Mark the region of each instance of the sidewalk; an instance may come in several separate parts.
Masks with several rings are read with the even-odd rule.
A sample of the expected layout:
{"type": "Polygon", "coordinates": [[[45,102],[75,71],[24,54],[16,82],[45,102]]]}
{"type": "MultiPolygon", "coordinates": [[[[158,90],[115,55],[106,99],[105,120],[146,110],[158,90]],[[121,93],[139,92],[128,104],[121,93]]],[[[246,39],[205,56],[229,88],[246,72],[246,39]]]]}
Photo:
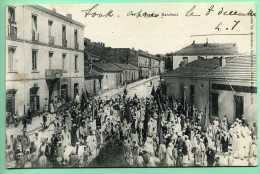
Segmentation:
{"type": "MultiPolygon", "coordinates": [[[[125,88],[126,87],[120,87],[120,88],[108,90],[109,91],[105,91],[101,94],[95,97],[95,98],[99,98],[99,97],[103,99],[107,99],[112,97],[118,94],[123,93],[123,92],[125,88]]],[[[128,90],[135,87],[146,83],[147,82],[154,80],[158,80],[157,79],[159,80],[160,76],[154,76],[147,79],[144,79],[128,84],[126,88],[128,90]]]]}

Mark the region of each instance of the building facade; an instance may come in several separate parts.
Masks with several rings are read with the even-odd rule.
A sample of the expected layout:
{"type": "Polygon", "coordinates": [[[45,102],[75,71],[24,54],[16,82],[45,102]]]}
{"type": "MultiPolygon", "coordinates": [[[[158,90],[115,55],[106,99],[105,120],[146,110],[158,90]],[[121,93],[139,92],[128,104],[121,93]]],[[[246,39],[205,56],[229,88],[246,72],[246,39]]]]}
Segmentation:
{"type": "Polygon", "coordinates": [[[164,71],[164,60],[162,60],[158,59],[155,55],[150,54],[141,50],[137,50],[128,48],[116,48],[106,47],[104,51],[104,49],[100,50],[104,53],[103,56],[104,61],[111,63],[128,64],[134,65],[135,66],[139,68],[139,75],[138,75],[140,79],[147,78],[161,74],[159,73],[163,71],[164,71]]]}
{"type": "Polygon", "coordinates": [[[66,16],[59,14],[54,10],[50,10],[41,6],[30,5],[26,6],[9,6],[6,11],[7,15],[6,26],[7,26],[6,41],[6,84],[7,106],[7,112],[16,113],[20,116],[24,115],[29,108],[34,112],[40,112],[50,101],[60,97],[67,100],[72,99],[78,93],[80,94],[83,88],[84,78],[84,70],[83,39],[84,25],[78,22],[73,20],[70,14],[66,16]]]}
{"type": "Polygon", "coordinates": [[[165,59],[161,59],[160,62],[160,70],[159,74],[164,74],[166,70],[165,67],[165,59]]]}
{"type": "Polygon", "coordinates": [[[139,50],[138,53],[137,64],[138,62],[139,72],[140,73],[139,76],[141,78],[150,78],[150,77],[159,75],[160,73],[161,66],[160,61],[164,61],[162,60],[161,60],[157,57],[153,55],[143,51],[139,50]]]}
{"type": "Polygon", "coordinates": [[[103,78],[101,79],[100,88],[101,89],[100,92],[106,91],[109,90],[118,88],[123,86],[124,85],[123,76],[123,70],[117,66],[111,63],[97,63],[93,64],[94,69],[101,74],[103,78]]]}
{"type": "Polygon", "coordinates": [[[139,73],[138,69],[139,71],[138,67],[135,66],[131,64],[126,64],[114,63],[114,65],[118,66],[121,70],[122,68],[123,74],[123,82],[124,84],[128,84],[136,81],[139,80],[139,73]]]}
{"type": "Polygon", "coordinates": [[[226,115],[230,122],[234,121],[236,118],[245,119],[250,124],[255,123],[257,118],[256,107],[256,65],[256,56],[233,56],[231,57],[196,60],[187,64],[183,67],[177,68],[176,70],[166,73],[163,77],[166,83],[168,96],[173,96],[183,102],[194,106],[205,113],[205,120],[209,121],[213,118],[222,118],[226,115]]]}

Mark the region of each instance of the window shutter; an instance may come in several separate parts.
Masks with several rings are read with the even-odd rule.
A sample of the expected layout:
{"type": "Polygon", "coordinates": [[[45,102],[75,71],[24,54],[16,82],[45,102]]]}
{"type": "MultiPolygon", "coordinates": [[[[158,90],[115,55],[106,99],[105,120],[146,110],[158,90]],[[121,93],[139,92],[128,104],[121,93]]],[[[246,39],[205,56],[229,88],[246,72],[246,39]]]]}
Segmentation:
{"type": "Polygon", "coordinates": [[[36,99],[36,103],[37,111],[41,110],[40,109],[40,98],[37,94],[36,99]]]}
{"type": "Polygon", "coordinates": [[[35,110],[34,105],[34,96],[31,95],[30,98],[30,107],[33,112],[35,110]]]}

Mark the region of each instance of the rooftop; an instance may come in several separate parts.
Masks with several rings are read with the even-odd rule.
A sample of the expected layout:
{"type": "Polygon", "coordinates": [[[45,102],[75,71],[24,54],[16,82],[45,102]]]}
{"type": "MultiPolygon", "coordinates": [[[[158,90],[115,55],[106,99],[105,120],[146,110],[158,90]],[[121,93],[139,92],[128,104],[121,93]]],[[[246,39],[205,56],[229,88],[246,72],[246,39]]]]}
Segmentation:
{"type": "Polygon", "coordinates": [[[115,65],[111,63],[95,63],[93,64],[96,70],[100,72],[121,72],[122,70],[122,69],[115,65]]]}
{"type": "Polygon", "coordinates": [[[57,11],[51,10],[49,9],[39,5],[28,5],[31,7],[37,9],[41,11],[49,14],[59,18],[68,22],[72,23],[81,27],[85,27],[84,24],[80,23],[81,22],[76,21],[69,17],[56,12],[57,11]]]}
{"type": "Polygon", "coordinates": [[[185,47],[174,53],[172,54],[175,55],[184,55],[188,56],[195,55],[239,55],[237,45],[234,43],[207,43],[209,42],[203,43],[195,43],[195,41],[193,41],[193,43],[185,47]]]}
{"type": "Polygon", "coordinates": [[[124,70],[138,70],[138,67],[131,64],[123,64],[119,63],[115,63],[113,64],[124,70]]]}
{"type": "Polygon", "coordinates": [[[255,83],[256,81],[256,57],[254,56],[232,56],[226,58],[226,65],[221,67],[220,62],[220,58],[206,59],[200,60],[196,60],[187,64],[183,67],[180,67],[163,75],[165,77],[178,77],[199,78],[220,79],[241,80],[253,82],[255,83]]]}
{"type": "Polygon", "coordinates": [[[85,76],[84,74],[85,79],[101,78],[102,78],[103,75],[99,72],[94,69],[92,69],[88,72],[85,72],[85,76]]]}

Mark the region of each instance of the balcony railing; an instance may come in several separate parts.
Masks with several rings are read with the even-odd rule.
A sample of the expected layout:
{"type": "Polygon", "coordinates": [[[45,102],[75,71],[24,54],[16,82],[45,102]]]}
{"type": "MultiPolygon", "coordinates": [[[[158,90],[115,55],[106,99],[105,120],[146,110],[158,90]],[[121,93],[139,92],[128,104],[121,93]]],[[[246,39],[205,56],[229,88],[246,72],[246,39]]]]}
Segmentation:
{"type": "Polygon", "coordinates": [[[49,36],[49,45],[54,45],[55,43],[55,41],[54,36],[49,36]]]}
{"type": "Polygon", "coordinates": [[[12,40],[17,40],[17,27],[12,25],[8,25],[8,37],[12,40]]]}
{"type": "Polygon", "coordinates": [[[67,41],[68,40],[64,39],[62,41],[62,47],[65,47],[66,49],[67,45],[67,41]]]}
{"type": "Polygon", "coordinates": [[[32,41],[39,41],[39,33],[38,32],[33,30],[32,33],[32,41]]]}
{"type": "Polygon", "coordinates": [[[63,70],[61,69],[46,69],[45,71],[45,75],[46,79],[54,79],[61,78],[63,74],[63,70]]]}
{"type": "Polygon", "coordinates": [[[76,41],[75,45],[75,49],[79,49],[79,45],[76,41]]]}

